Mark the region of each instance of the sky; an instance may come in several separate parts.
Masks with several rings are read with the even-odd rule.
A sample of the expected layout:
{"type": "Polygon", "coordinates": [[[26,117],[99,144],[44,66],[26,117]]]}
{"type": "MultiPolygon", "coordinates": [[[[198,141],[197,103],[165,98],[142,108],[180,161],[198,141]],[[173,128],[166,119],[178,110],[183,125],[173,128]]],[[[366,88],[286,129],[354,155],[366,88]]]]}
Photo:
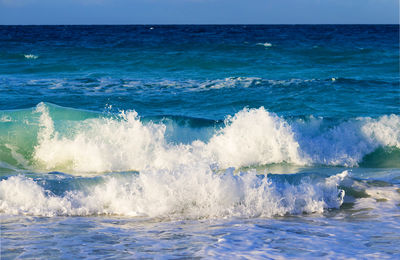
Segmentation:
{"type": "Polygon", "coordinates": [[[108,24],[383,24],[399,24],[399,0],[0,0],[0,24],[108,24]]]}

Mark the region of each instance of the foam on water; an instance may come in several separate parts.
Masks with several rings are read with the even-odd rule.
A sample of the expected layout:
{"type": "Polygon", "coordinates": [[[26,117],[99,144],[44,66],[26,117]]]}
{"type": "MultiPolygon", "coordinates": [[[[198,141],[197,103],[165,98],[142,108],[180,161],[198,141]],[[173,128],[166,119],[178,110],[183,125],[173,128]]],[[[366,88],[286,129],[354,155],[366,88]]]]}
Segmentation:
{"type": "MultiPolygon", "coordinates": [[[[169,155],[162,156],[167,152],[167,145],[164,138],[165,126],[151,123],[144,125],[140,122],[136,112],[121,113],[120,120],[106,118],[96,119],[89,119],[77,124],[74,130],[77,134],[70,138],[64,137],[54,130],[53,122],[44,103],[38,105],[36,112],[41,113],[40,120],[41,127],[38,134],[38,144],[35,148],[34,153],[34,157],[37,162],[46,169],[66,168],[74,171],[83,172],[101,172],[108,171],[141,170],[152,164],[156,167],[166,166],[160,161],[169,155]]],[[[175,157],[177,161],[180,157],[175,157]]]]}
{"type": "Polygon", "coordinates": [[[264,42],[266,43],[258,43],[255,45],[260,45],[266,47],[267,48],[272,46],[272,44],[268,42],[264,42]]]}
{"type": "Polygon", "coordinates": [[[12,122],[12,121],[10,117],[6,115],[4,115],[0,117],[0,122],[12,122]]]}
{"type": "Polygon", "coordinates": [[[323,125],[323,119],[319,119],[313,118],[309,121],[298,121],[294,124],[296,140],[299,142],[301,149],[306,155],[312,163],[319,164],[330,165],[357,166],[362,160],[365,155],[371,153],[379,147],[393,147],[400,148],[400,117],[396,115],[385,115],[375,119],[367,117],[353,119],[325,129],[323,125]]]}
{"type": "Polygon", "coordinates": [[[27,54],[23,56],[27,59],[37,59],[39,56],[31,54],[27,54]]]}
{"type": "Polygon", "coordinates": [[[189,165],[200,162],[207,166],[211,165],[224,169],[230,167],[237,167],[286,162],[298,164],[304,164],[308,162],[301,156],[298,143],[294,139],[294,135],[288,123],[276,115],[268,112],[263,108],[250,110],[246,109],[238,113],[233,117],[228,117],[225,123],[225,127],[215,133],[208,142],[197,140],[188,145],[167,143],[165,136],[166,125],[152,123],[144,124],[140,121],[136,112],[123,112],[118,119],[89,119],[78,125],[72,132],[78,133],[70,138],[61,136],[54,129],[53,122],[44,104],[40,104],[36,110],[41,114],[40,120],[41,128],[38,135],[39,142],[34,151],[34,158],[39,165],[47,170],[71,170],[77,172],[99,172],[133,170],[142,170],[147,168],[164,169],[171,169],[178,165],[189,165]]]}
{"type": "MultiPolygon", "coordinates": [[[[400,148],[400,117],[396,115],[383,116],[378,118],[356,118],[336,124],[328,123],[322,118],[297,119],[289,121],[264,109],[244,109],[233,116],[227,117],[223,126],[219,129],[204,125],[201,131],[186,125],[182,126],[167,120],[143,122],[135,111],[122,112],[117,116],[106,116],[102,117],[91,115],[87,119],[77,111],[66,112],[61,108],[50,114],[48,105],[40,103],[31,115],[31,119],[10,116],[10,120],[19,120],[23,126],[12,127],[13,139],[9,138],[11,132],[3,136],[0,150],[4,155],[8,164],[14,161],[26,168],[45,170],[57,170],[71,172],[104,172],[152,169],[174,169],[178,166],[201,164],[214,169],[222,170],[231,167],[237,168],[282,163],[288,163],[296,165],[307,165],[320,164],[325,165],[356,166],[368,155],[381,148],[390,147],[395,150],[390,157],[394,162],[400,148]],[[23,133],[29,130],[31,140],[23,133]],[[25,144],[33,147],[20,147],[25,144]],[[31,131],[38,131],[36,136],[31,131]]],[[[18,124],[14,122],[4,122],[5,124],[18,124]]]]}
{"type": "Polygon", "coordinates": [[[294,185],[274,183],[265,176],[257,176],[255,171],[243,172],[235,176],[231,168],[220,174],[215,174],[209,169],[197,165],[181,167],[172,171],[144,171],[137,175],[132,175],[124,177],[110,176],[102,177],[102,182],[91,186],[86,186],[84,190],[68,190],[60,197],[45,189],[37,182],[29,178],[21,176],[13,176],[0,182],[0,212],[8,214],[22,214],[46,216],[65,215],[113,215],[172,218],[196,218],[247,217],[269,217],[278,215],[308,213],[316,212],[321,213],[328,208],[339,208],[343,201],[344,191],[337,188],[338,184],[346,177],[347,171],[331,177],[322,182],[314,183],[310,181],[304,181],[298,185],[294,185]]]}
{"type": "Polygon", "coordinates": [[[231,88],[239,87],[246,88],[253,86],[256,86],[264,83],[264,82],[261,78],[253,77],[229,77],[224,79],[210,80],[207,81],[199,84],[199,88],[194,90],[214,89],[231,88]]]}
{"type": "MultiPolygon", "coordinates": [[[[80,93],[83,91],[85,95],[93,96],[112,92],[121,94],[126,93],[138,93],[135,91],[141,91],[144,93],[158,91],[160,90],[174,92],[196,92],[213,91],[221,89],[230,89],[235,88],[240,89],[270,87],[286,87],[302,85],[310,83],[318,83],[323,84],[332,78],[316,78],[304,79],[300,78],[280,79],[271,79],[259,77],[248,77],[244,76],[230,77],[225,77],[213,79],[204,79],[200,80],[196,79],[149,79],[131,78],[127,77],[122,79],[117,79],[110,77],[88,77],[70,78],[66,79],[62,78],[43,78],[32,80],[27,80],[23,78],[14,78],[10,77],[6,80],[0,77],[0,83],[8,84],[12,81],[12,84],[29,91],[33,87],[35,91],[38,91],[44,95],[48,95],[58,91],[62,90],[74,93],[80,93]]],[[[353,79],[353,82],[360,83],[353,79]]]]}
{"type": "MultiPolygon", "coordinates": [[[[400,190],[398,185],[394,185],[390,183],[382,181],[375,182],[371,181],[368,182],[364,181],[363,182],[355,181],[350,186],[357,191],[355,194],[363,194],[355,199],[350,197],[346,199],[353,202],[352,209],[355,210],[356,214],[377,218],[382,218],[389,217],[393,216],[398,217],[398,208],[400,204],[400,190]]],[[[349,194],[351,197],[351,192],[349,194]]]]}
{"type": "Polygon", "coordinates": [[[228,117],[225,122],[226,126],[213,136],[207,144],[205,150],[213,155],[218,163],[222,167],[238,167],[252,165],[262,165],[266,164],[288,162],[296,164],[305,164],[307,161],[302,158],[299,144],[295,139],[291,126],[283,119],[272,113],[270,113],[263,108],[258,109],[245,109],[239,112],[232,117],[228,117]]]}

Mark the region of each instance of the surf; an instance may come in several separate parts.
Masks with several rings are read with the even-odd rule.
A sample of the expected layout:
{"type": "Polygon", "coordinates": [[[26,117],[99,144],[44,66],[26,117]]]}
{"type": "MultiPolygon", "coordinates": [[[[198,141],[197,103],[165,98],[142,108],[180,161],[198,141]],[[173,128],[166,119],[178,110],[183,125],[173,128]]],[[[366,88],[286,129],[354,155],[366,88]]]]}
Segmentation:
{"type": "Polygon", "coordinates": [[[321,117],[284,118],[261,107],[257,109],[244,109],[231,116],[227,116],[223,122],[202,119],[178,117],[141,118],[135,110],[116,113],[101,113],[62,107],[47,103],[40,103],[35,108],[0,112],[0,146],[1,162],[18,168],[36,171],[60,171],[76,173],[90,172],[95,173],[126,171],[140,171],[146,169],[172,169],[180,165],[194,165],[200,163],[209,167],[222,170],[232,167],[237,168],[279,164],[343,166],[350,167],[379,167],[398,166],[400,146],[400,117],[396,115],[385,115],[377,118],[361,117],[339,121],[327,120],[321,117]]]}

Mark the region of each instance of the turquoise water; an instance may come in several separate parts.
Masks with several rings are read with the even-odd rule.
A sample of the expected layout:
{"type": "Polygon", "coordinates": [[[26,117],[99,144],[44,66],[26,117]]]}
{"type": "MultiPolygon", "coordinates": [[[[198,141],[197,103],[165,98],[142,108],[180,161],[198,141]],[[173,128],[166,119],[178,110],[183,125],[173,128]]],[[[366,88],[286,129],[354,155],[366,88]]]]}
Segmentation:
{"type": "Polygon", "coordinates": [[[397,25],[322,25],[264,26],[259,25],[209,26],[144,26],[0,26],[0,205],[2,258],[171,258],[280,258],[350,258],[399,258],[400,148],[399,30],[397,25]]]}

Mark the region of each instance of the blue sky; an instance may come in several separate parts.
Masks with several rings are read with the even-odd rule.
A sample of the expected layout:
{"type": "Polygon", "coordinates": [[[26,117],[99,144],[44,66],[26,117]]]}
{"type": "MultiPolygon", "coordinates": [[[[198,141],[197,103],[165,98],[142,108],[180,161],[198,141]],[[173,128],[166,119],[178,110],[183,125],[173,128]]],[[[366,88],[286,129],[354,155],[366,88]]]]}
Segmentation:
{"type": "Polygon", "coordinates": [[[265,24],[299,24],[349,23],[399,23],[399,0],[0,0],[0,24],[232,24],[250,24],[254,23],[265,24]]]}

